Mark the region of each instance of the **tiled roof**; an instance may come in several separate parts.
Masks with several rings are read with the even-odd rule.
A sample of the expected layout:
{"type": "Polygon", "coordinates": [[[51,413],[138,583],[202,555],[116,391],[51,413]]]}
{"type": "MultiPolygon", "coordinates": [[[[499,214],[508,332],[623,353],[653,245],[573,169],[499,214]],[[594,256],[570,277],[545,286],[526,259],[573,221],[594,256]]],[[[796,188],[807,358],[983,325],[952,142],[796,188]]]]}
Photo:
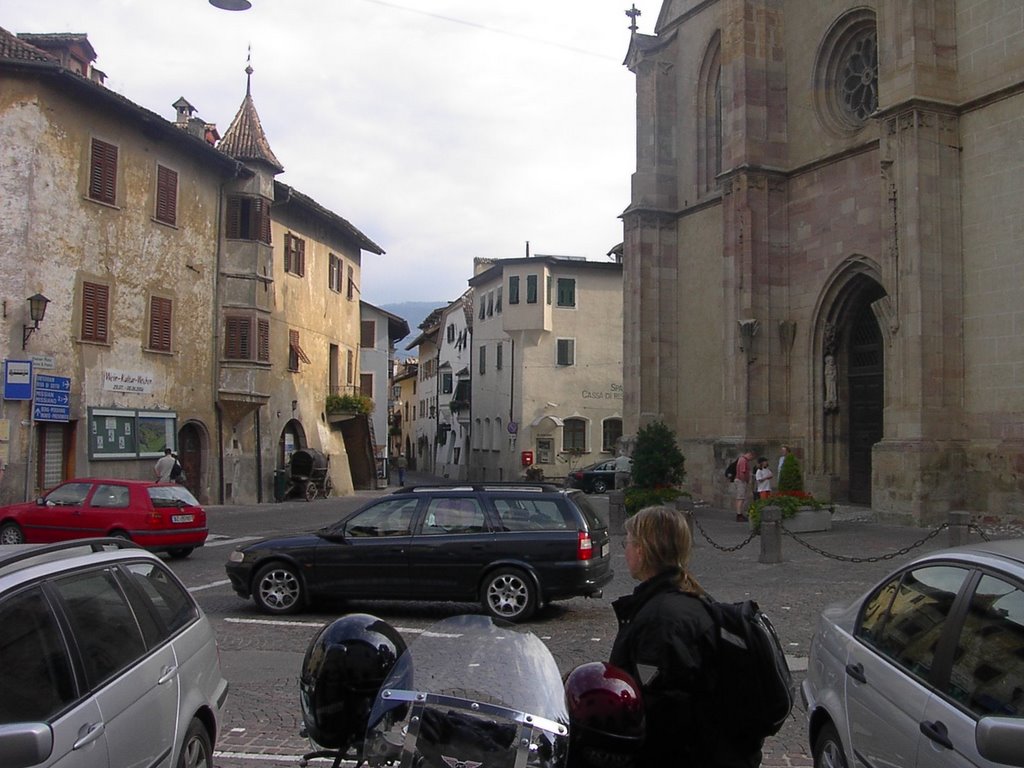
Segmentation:
{"type": "Polygon", "coordinates": [[[239,110],[218,145],[218,149],[240,161],[256,161],[265,163],[279,173],[285,170],[272,151],[259,119],[251,94],[247,92],[239,110]]]}
{"type": "Polygon", "coordinates": [[[20,39],[15,35],[0,27],[0,59],[8,59],[54,63],[59,62],[56,58],[42,50],[20,39]]]}
{"type": "Polygon", "coordinates": [[[335,227],[346,236],[354,238],[361,249],[380,255],[384,254],[384,250],[348,221],[342,217],[321,205],[311,198],[286,184],[275,180],[274,184],[275,198],[275,205],[292,204],[303,208],[330,225],[335,227]]]}
{"type": "Polygon", "coordinates": [[[83,51],[91,60],[95,60],[96,56],[95,50],[89,41],[86,33],[20,33],[18,36],[21,40],[44,49],[54,46],[62,46],[74,44],[82,46],[83,51]]]}

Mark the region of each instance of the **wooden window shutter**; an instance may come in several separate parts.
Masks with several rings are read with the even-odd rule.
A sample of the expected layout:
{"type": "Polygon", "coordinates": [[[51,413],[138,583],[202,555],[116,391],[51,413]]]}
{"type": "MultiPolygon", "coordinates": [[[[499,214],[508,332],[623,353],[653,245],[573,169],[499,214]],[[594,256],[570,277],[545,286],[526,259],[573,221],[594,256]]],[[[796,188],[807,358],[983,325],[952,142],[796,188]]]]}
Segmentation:
{"type": "Polygon", "coordinates": [[[286,233],[284,237],[284,255],[283,266],[285,272],[292,272],[292,251],[294,238],[290,233],[286,233]]]}
{"type": "Polygon", "coordinates": [[[296,265],[296,274],[303,276],[305,269],[305,240],[301,239],[296,239],[297,244],[296,253],[297,264],[296,265]]]}
{"type": "Polygon", "coordinates": [[[92,139],[90,169],[89,190],[89,198],[112,205],[116,203],[116,182],[118,155],[118,150],[116,146],[95,138],[92,139]]]}
{"type": "Polygon", "coordinates": [[[251,319],[247,317],[228,317],[225,324],[226,328],[225,341],[225,357],[229,359],[251,359],[251,319]]]}
{"type": "Polygon", "coordinates": [[[108,335],[109,287],[102,284],[84,282],[82,290],[82,318],[81,337],[83,341],[106,343],[108,335]]]}
{"type": "Polygon", "coordinates": [[[269,205],[263,198],[258,198],[253,201],[254,205],[254,213],[257,223],[258,238],[253,238],[259,240],[267,244],[271,244],[271,221],[269,211],[269,205]]]}
{"type": "Polygon", "coordinates": [[[242,199],[236,196],[228,197],[227,204],[226,238],[231,239],[241,239],[242,204],[242,199]]]}
{"type": "Polygon", "coordinates": [[[260,361],[270,361],[270,324],[268,320],[264,319],[257,319],[257,333],[258,337],[257,344],[257,354],[260,361]]]}
{"type": "Polygon", "coordinates": [[[171,352],[172,302],[169,298],[153,296],[151,300],[150,317],[150,333],[149,346],[152,350],[171,352]]]}
{"type": "Polygon", "coordinates": [[[172,225],[176,224],[176,211],[178,176],[177,172],[158,164],[157,169],[157,185],[155,218],[160,221],[172,225]]]}

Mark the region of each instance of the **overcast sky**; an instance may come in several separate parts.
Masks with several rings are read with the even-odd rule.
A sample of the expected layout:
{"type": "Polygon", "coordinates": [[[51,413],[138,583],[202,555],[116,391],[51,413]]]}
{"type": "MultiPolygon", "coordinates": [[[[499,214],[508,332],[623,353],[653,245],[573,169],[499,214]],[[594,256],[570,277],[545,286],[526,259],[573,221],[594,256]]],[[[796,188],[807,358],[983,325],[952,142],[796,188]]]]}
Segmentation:
{"type": "MultiPolygon", "coordinates": [[[[251,45],[254,100],[272,149],[287,170],[277,177],[350,221],[387,252],[384,256],[363,254],[362,297],[372,303],[453,300],[466,289],[474,257],[515,258],[530,253],[579,256],[600,261],[623,238],[619,215],[629,202],[630,175],[635,168],[635,77],[622,65],[630,35],[624,0],[254,0],[245,12],[220,11],[204,0],[0,0],[0,26],[12,32],[87,32],[108,87],[170,120],[175,116],[171,104],[182,95],[197,108],[197,115],[225,131],[245,93],[246,52],[251,45]]],[[[661,2],[641,4],[640,32],[651,32],[661,2]]]]}

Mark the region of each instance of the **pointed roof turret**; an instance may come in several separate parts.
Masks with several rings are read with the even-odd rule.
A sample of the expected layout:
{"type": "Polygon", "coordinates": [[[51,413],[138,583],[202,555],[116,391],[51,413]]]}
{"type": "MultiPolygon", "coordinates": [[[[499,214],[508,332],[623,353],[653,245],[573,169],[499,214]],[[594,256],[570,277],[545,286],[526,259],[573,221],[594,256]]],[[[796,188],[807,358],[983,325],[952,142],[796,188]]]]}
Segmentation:
{"type": "Polygon", "coordinates": [[[254,70],[248,64],[246,68],[247,80],[246,94],[238,111],[218,145],[218,149],[242,162],[261,162],[273,169],[275,173],[283,172],[284,168],[273,153],[263,129],[251,95],[251,76],[254,70]]]}

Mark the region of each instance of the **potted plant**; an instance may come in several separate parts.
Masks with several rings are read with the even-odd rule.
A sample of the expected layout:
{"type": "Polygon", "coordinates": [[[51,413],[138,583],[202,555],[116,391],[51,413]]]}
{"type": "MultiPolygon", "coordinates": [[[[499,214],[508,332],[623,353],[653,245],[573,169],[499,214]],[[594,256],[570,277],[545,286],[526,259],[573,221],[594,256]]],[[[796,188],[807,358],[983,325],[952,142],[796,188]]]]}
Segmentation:
{"type": "Polygon", "coordinates": [[[784,459],[780,475],[778,489],[766,498],[759,499],[752,505],[749,516],[751,525],[755,530],[759,529],[762,509],[767,506],[774,506],[780,508],[786,529],[794,533],[804,533],[831,529],[831,508],[824,505],[810,494],[804,491],[802,471],[796,456],[791,453],[784,459]]]}

